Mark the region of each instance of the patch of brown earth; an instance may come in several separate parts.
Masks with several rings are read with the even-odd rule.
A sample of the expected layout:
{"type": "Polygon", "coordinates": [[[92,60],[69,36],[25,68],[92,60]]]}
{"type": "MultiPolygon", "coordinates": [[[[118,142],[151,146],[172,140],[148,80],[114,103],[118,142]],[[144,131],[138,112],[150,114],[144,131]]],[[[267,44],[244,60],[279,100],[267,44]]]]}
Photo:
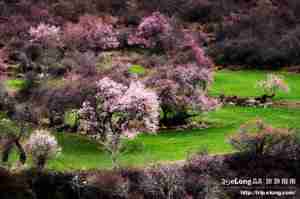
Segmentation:
{"type": "Polygon", "coordinates": [[[288,108],[292,109],[295,108],[299,108],[300,110],[300,101],[275,101],[272,106],[273,107],[288,108]]]}

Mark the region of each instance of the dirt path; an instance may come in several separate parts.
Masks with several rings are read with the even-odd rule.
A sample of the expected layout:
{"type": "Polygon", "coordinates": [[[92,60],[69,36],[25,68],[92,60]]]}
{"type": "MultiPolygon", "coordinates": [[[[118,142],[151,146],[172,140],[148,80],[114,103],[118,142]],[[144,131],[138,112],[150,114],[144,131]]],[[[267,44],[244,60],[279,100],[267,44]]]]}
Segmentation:
{"type": "Polygon", "coordinates": [[[289,108],[294,109],[292,108],[300,109],[300,101],[288,101],[284,100],[282,101],[278,101],[274,102],[272,106],[275,107],[285,108],[289,108]]]}

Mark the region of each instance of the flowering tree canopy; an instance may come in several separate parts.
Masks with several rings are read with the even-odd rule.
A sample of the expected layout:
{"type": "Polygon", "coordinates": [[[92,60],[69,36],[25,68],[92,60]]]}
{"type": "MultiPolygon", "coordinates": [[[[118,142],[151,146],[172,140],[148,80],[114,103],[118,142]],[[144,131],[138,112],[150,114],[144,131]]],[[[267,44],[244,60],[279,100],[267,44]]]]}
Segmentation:
{"type": "Polygon", "coordinates": [[[43,46],[48,47],[54,47],[59,46],[62,44],[61,41],[61,31],[59,27],[53,26],[46,24],[42,23],[35,27],[31,27],[29,31],[30,36],[32,37],[32,41],[35,42],[41,43],[43,46]]]}
{"type": "Polygon", "coordinates": [[[115,30],[112,25],[106,23],[100,18],[87,15],[80,17],[79,23],[75,24],[71,23],[67,23],[64,29],[64,39],[67,45],[72,46],[87,48],[91,48],[93,49],[97,48],[102,50],[118,48],[120,44],[118,37],[118,31],[115,30]]]}
{"type": "Polygon", "coordinates": [[[131,45],[141,45],[148,48],[153,48],[159,40],[162,40],[164,36],[171,32],[172,28],[170,24],[168,19],[163,15],[158,12],[156,12],[149,16],[144,18],[138,27],[136,33],[134,34],[129,36],[128,40],[128,44],[131,45]]]}
{"type": "Polygon", "coordinates": [[[85,133],[94,137],[111,153],[113,159],[120,148],[120,139],[124,136],[131,138],[135,137],[141,131],[153,133],[157,131],[159,119],[159,105],[158,96],[152,91],[145,88],[143,84],[137,81],[131,82],[130,86],[128,87],[114,81],[106,77],[97,82],[97,93],[94,100],[86,101],[83,104],[79,112],[81,117],[81,124],[85,133]]]}
{"type": "MultiPolygon", "coordinates": [[[[180,118],[181,121],[189,117],[188,110],[207,111],[215,109],[218,104],[217,100],[207,96],[207,89],[209,85],[213,80],[213,63],[196,41],[193,36],[186,33],[182,39],[183,43],[181,47],[190,53],[186,59],[176,60],[165,65],[156,67],[156,71],[149,76],[145,81],[147,85],[155,88],[159,96],[161,102],[161,106],[164,113],[173,112],[184,114],[185,116],[180,118]]],[[[182,55],[178,55],[179,58],[182,55]]]]}

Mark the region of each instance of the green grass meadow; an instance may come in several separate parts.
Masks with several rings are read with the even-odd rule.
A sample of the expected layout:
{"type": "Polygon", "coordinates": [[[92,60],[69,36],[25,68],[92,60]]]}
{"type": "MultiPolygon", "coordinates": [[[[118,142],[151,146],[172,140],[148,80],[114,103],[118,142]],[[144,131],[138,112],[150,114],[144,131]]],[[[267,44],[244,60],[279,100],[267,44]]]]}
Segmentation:
{"type": "MultiPolygon", "coordinates": [[[[234,152],[228,141],[229,136],[235,133],[241,124],[247,121],[259,118],[277,127],[293,128],[300,129],[300,109],[276,108],[262,108],[226,106],[215,111],[203,114],[198,119],[209,122],[212,125],[206,129],[200,129],[181,131],[164,131],[160,132],[156,135],[143,134],[138,136],[135,140],[130,140],[124,141],[124,148],[119,160],[120,166],[127,166],[138,167],[158,163],[178,161],[186,159],[188,154],[206,148],[212,154],[220,154],[234,152]]],[[[81,170],[97,168],[111,168],[111,163],[110,156],[96,143],[75,133],[55,133],[62,148],[62,152],[58,158],[49,162],[48,168],[56,170],[81,170]]],[[[218,71],[215,76],[215,81],[210,91],[211,96],[215,96],[223,93],[227,95],[250,96],[259,96],[263,92],[256,87],[257,81],[265,78],[268,72],[258,71],[226,71],[218,71]]],[[[284,76],[290,87],[290,92],[286,94],[280,93],[276,99],[293,100],[300,100],[300,75],[283,73],[279,73],[284,76]]]]}

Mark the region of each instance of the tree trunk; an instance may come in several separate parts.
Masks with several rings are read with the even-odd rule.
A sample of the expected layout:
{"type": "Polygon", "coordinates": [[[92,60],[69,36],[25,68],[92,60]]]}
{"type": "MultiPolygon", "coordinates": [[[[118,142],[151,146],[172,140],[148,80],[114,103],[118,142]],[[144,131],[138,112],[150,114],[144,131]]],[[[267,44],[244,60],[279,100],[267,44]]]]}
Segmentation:
{"type": "Polygon", "coordinates": [[[38,157],[36,162],[36,166],[35,164],[37,170],[43,170],[45,168],[46,162],[46,158],[44,157],[38,157]]]}
{"type": "Polygon", "coordinates": [[[26,153],[22,145],[20,143],[18,138],[16,141],[15,139],[15,143],[17,148],[19,152],[19,159],[22,164],[25,164],[27,157],[26,158],[26,153]]]}
{"type": "Polygon", "coordinates": [[[10,154],[14,144],[14,142],[10,140],[6,142],[3,147],[2,156],[2,162],[5,163],[8,161],[9,157],[10,154]]]}

